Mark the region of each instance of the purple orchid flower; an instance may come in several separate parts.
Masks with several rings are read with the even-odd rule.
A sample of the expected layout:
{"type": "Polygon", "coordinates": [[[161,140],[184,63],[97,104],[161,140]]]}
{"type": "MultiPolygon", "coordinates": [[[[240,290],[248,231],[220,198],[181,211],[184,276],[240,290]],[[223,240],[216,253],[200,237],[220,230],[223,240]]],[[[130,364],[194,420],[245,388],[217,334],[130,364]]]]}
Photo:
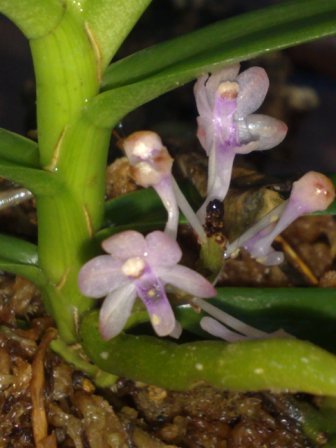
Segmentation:
{"type": "Polygon", "coordinates": [[[165,233],[176,239],[179,217],[179,208],[180,208],[202,242],[206,241],[206,236],[203,228],[199,220],[179,188],[172,174],[172,168],[173,160],[170,156],[159,135],[151,131],[140,131],[132,134],[123,140],[123,147],[130,163],[132,167],[132,172],[135,182],[144,188],[153,187],[159,196],[168,214],[168,219],[165,228],[165,233]]]}
{"type": "Polygon", "coordinates": [[[198,79],[194,88],[196,103],[199,115],[197,119],[198,125],[197,135],[201,144],[209,157],[207,196],[206,200],[198,212],[200,219],[204,222],[207,204],[214,199],[224,200],[229,187],[234,158],[236,154],[246,154],[252,151],[269,149],[279,144],[284,138],[287,132],[287,126],[283,122],[268,116],[259,114],[253,114],[261,105],[264,100],[269,86],[269,81],[266,73],[261,67],[253,67],[239,74],[239,64],[223,69],[209,76],[204,76],[198,79]]]}
{"type": "Polygon", "coordinates": [[[155,231],[144,237],[141,233],[131,230],[117,234],[103,241],[102,247],[110,255],[101,255],[87,262],[81,269],[79,275],[79,287],[82,293],[89,297],[96,298],[106,297],[100,311],[100,330],[104,339],[109,339],[119,334],[122,330],[130,314],[137,296],[141,299],[148,311],[153,328],[159,336],[166,336],[172,334],[176,328],[175,317],[165,291],[165,285],[169,284],[190,294],[207,298],[217,294],[214,288],[206,279],[196,272],[178,264],[182,256],[182,252],[176,241],[161,231],[155,231]]]}
{"type": "Polygon", "coordinates": [[[335,190],[333,185],[329,178],[320,173],[311,171],[307,173],[294,183],[289,199],[268,214],[254,227],[250,229],[237,240],[229,245],[225,254],[232,253],[239,247],[243,247],[250,252],[251,256],[255,258],[262,263],[268,265],[273,265],[280,264],[284,258],[283,253],[275,251],[271,246],[275,238],[296,219],[302,215],[325,210],[335,198],[335,190]]]}

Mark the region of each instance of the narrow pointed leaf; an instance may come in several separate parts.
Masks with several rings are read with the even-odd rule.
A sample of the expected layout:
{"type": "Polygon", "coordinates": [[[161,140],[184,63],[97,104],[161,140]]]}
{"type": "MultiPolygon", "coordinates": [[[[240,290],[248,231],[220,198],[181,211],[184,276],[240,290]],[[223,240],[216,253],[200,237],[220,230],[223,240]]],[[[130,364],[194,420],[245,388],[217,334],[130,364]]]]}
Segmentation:
{"type": "Polygon", "coordinates": [[[0,234],[0,257],[5,260],[17,263],[35,266],[38,266],[38,257],[37,246],[27,241],[14,237],[8,235],[0,234]]]}
{"type": "Polygon", "coordinates": [[[221,60],[228,59],[232,62],[243,59],[248,59],[262,52],[290,46],[331,34],[335,33],[336,0],[294,0],[296,1],[285,2],[262,9],[237,16],[214,24],[191,33],[140,51],[111,65],[106,72],[103,82],[103,88],[108,89],[131,83],[149,76],[187,60],[202,58],[207,54],[222,52],[221,60]]]}
{"type": "Polygon", "coordinates": [[[247,323],[264,331],[271,332],[281,328],[296,337],[313,342],[331,351],[336,352],[335,344],[336,312],[336,295],[334,289],[322,288],[218,288],[216,298],[212,302],[220,308],[247,323]]]}
{"type": "Polygon", "coordinates": [[[20,135],[6,130],[4,129],[0,129],[0,157],[5,160],[12,162],[28,167],[39,168],[39,157],[38,146],[35,142],[20,135]]]}
{"type": "Polygon", "coordinates": [[[0,270],[24,277],[29,280],[33,283],[38,287],[43,288],[47,284],[47,280],[43,273],[41,269],[35,266],[16,263],[0,258],[0,270]]]}
{"type": "Polygon", "coordinates": [[[24,167],[18,164],[6,160],[0,159],[0,176],[19,184],[30,190],[33,194],[42,196],[62,191],[63,187],[61,183],[56,179],[54,174],[51,172],[44,171],[40,169],[36,169],[28,167],[24,167]]]}

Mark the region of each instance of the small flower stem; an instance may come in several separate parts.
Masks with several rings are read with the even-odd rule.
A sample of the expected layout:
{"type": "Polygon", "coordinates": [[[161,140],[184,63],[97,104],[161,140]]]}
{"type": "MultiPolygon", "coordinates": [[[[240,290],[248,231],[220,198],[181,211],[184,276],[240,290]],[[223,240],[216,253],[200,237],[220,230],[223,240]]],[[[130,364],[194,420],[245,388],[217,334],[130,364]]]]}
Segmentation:
{"type": "Polygon", "coordinates": [[[264,338],[268,336],[268,334],[249,325],[236,318],[213,305],[207,301],[195,297],[192,299],[192,303],[201,308],[210,315],[224,324],[228,326],[237,331],[243,335],[247,335],[251,338],[264,338]]]}
{"type": "Polygon", "coordinates": [[[198,237],[201,244],[205,244],[207,240],[206,234],[201,223],[180,189],[176,181],[173,176],[172,184],[173,182],[173,187],[177,201],[178,205],[180,209],[198,237]]]}
{"type": "Polygon", "coordinates": [[[244,245],[248,240],[254,236],[259,232],[278,220],[280,216],[286,207],[287,201],[284,202],[272,210],[260,220],[245,232],[238,238],[231,243],[229,245],[225,251],[224,258],[228,258],[238,249],[244,245]]]}
{"type": "Polygon", "coordinates": [[[158,183],[153,186],[153,187],[161,199],[163,204],[167,211],[168,215],[168,219],[165,227],[165,231],[171,238],[176,239],[177,235],[178,224],[179,216],[178,207],[175,195],[173,190],[173,186],[172,181],[170,177],[165,177],[158,183]]]}

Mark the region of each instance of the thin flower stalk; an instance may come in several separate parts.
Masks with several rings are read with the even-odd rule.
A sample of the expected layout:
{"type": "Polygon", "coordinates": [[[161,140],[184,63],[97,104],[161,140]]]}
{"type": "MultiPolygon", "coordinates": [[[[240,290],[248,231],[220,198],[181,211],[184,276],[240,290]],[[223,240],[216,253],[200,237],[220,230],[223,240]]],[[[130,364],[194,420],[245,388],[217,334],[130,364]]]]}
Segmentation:
{"type": "Polygon", "coordinates": [[[271,246],[275,238],[295,220],[302,215],[325,210],[335,198],[335,190],[333,184],[327,177],[320,173],[312,171],[302,176],[298,181],[294,182],[290,197],[286,202],[285,206],[279,218],[275,224],[270,224],[243,243],[243,246],[252,256],[262,263],[268,265],[280,264],[284,258],[283,253],[275,251],[271,246]]]}

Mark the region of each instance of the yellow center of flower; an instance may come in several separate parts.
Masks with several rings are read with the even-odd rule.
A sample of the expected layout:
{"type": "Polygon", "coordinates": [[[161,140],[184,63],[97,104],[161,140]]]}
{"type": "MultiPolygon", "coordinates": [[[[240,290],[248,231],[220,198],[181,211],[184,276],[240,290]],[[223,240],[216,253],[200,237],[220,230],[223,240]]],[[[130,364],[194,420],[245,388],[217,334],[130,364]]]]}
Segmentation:
{"type": "Polygon", "coordinates": [[[124,275],[131,277],[137,278],[141,276],[145,268],[145,263],[142,258],[138,257],[132,257],[134,258],[130,258],[122,265],[121,269],[124,275]]]}

